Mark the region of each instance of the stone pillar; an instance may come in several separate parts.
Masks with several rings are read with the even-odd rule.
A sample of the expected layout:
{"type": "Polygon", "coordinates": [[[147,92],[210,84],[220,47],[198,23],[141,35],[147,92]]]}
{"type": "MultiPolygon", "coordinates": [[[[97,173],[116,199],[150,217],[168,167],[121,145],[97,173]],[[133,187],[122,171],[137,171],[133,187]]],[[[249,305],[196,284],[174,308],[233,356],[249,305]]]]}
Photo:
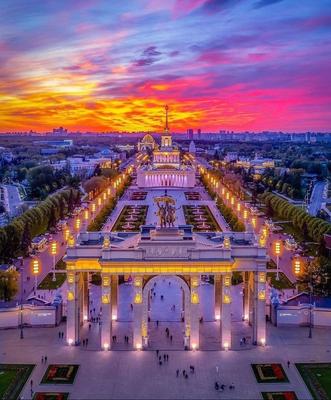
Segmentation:
{"type": "Polygon", "coordinates": [[[219,275],[214,275],[214,296],[215,300],[214,307],[214,314],[215,320],[219,321],[220,320],[221,310],[221,276],[219,275]]]}
{"type": "MultiPolygon", "coordinates": [[[[139,276],[135,276],[133,279],[134,296],[133,311],[133,347],[138,350],[142,349],[142,343],[143,345],[142,336],[142,328],[143,306],[143,300],[142,291],[143,279],[139,276]]],[[[147,331],[146,334],[147,337],[147,331]]]]}
{"type": "Polygon", "coordinates": [[[112,275],[111,280],[111,295],[112,315],[112,320],[117,320],[118,316],[118,275],[112,275]]]}
{"type": "Polygon", "coordinates": [[[259,272],[254,272],[254,309],[253,332],[253,341],[258,345],[265,345],[266,341],[266,321],[265,310],[266,290],[265,286],[266,278],[266,272],[263,271],[259,272]]]}
{"type": "Polygon", "coordinates": [[[250,309],[249,304],[250,306],[250,295],[249,276],[250,272],[243,272],[243,295],[244,293],[243,300],[243,317],[245,321],[249,321],[249,317],[250,309]]]}
{"type": "Polygon", "coordinates": [[[79,284],[78,286],[80,272],[68,271],[67,274],[67,283],[68,287],[67,296],[67,323],[66,327],[67,331],[67,343],[70,345],[78,345],[80,340],[80,321],[79,298],[79,284]]]}
{"type": "Polygon", "coordinates": [[[248,301],[248,321],[250,325],[253,325],[254,319],[254,306],[255,308],[254,299],[254,273],[250,271],[249,273],[248,271],[248,301]]]}
{"type": "Polygon", "coordinates": [[[89,274],[88,272],[84,272],[83,275],[83,321],[88,321],[89,317],[89,274]]]}
{"type": "Polygon", "coordinates": [[[231,273],[222,274],[222,295],[221,330],[221,341],[223,349],[231,349],[231,301],[232,303],[231,294],[231,273]]]}
{"type": "Polygon", "coordinates": [[[190,320],[190,324],[191,328],[190,337],[190,345],[191,349],[196,350],[194,349],[199,349],[199,330],[200,326],[199,305],[199,293],[198,293],[200,282],[200,276],[191,276],[191,291],[190,320]]]}
{"type": "Polygon", "coordinates": [[[111,340],[111,316],[112,312],[111,297],[111,278],[110,274],[102,274],[101,279],[102,277],[101,298],[102,309],[101,322],[101,348],[105,350],[109,350],[111,346],[112,341],[111,340]]]}

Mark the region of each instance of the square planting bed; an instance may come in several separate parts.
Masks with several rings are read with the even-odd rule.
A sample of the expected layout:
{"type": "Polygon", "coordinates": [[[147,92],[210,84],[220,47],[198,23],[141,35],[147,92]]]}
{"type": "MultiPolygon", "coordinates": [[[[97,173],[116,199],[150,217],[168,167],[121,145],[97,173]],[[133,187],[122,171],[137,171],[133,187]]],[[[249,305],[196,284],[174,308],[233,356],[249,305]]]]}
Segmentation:
{"type": "Polygon", "coordinates": [[[301,376],[309,390],[311,394],[314,399],[323,400],[331,399],[331,363],[298,363],[300,364],[295,364],[301,376]]]}
{"type": "Polygon", "coordinates": [[[31,374],[34,367],[34,365],[26,364],[0,364],[0,399],[4,400],[8,400],[17,399],[23,387],[27,381],[31,374]]]}
{"type": "Polygon", "coordinates": [[[261,393],[264,400],[298,400],[297,396],[296,396],[295,392],[291,391],[275,391],[273,392],[263,392],[261,393]]]}
{"type": "Polygon", "coordinates": [[[276,383],[287,382],[289,381],[281,364],[275,363],[271,364],[251,364],[256,378],[259,383],[276,383]]]}
{"type": "Polygon", "coordinates": [[[51,364],[47,369],[43,378],[42,379],[41,384],[71,384],[73,383],[79,367],[79,365],[69,364],[51,364]]]}
{"type": "Polygon", "coordinates": [[[36,392],[33,397],[33,400],[67,400],[69,396],[69,393],[67,392],[36,392]]]}

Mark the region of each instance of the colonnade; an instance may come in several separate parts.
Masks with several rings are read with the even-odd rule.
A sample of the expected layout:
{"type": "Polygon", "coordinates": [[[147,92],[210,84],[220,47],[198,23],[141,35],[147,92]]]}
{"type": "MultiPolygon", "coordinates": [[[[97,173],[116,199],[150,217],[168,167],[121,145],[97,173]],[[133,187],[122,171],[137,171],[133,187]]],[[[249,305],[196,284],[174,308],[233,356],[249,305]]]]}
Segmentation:
{"type": "MultiPolygon", "coordinates": [[[[243,273],[244,282],[243,313],[243,318],[251,324],[253,328],[252,342],[264,346],[266,338],[265,303],[265,290],[266,272],[251,271],[243,273]]],[[[89,301],[87,272],[67,272],[68,289],[67,302],[67,340],[69,345],[78,345],[80,341],[80,328],[84,320],[89,319],[89,301]]],[[[191,275],[185,280],[177,276],[170,277],[179,280],[183,291],[183,302],[184,332],[183,343],[186,349],[199,349],[200,344],[199,333],[200,320],[199,309],[199,297],[200,275],[191,275]]],[[[148,324],[149,316],[149,302],[150,290],[156,277],[151,278],[144,286],[143,276],[133,276],[133,345],[136,350],[147,348],[149,344],[148,324]]],[[[231,288],[231,282],[232,276],[231,272],[214,275],[215,305],[215,318],[219,325],[222,349],[230,349],[232,340],[231,323],[231,305],[232,301],[231,288]]],[[[101,273],[101,301],[102,307],[100,331],[101,348],[108,351],[111,347],[112,327],[112,320],[117,320],[118,277],[107,273],[101,273]]]]}
{"type": "Polygon", "coordinates": [[[156,173],[147,173],[145,176],[145,186],[148,187],[187,187],[188,183],[188,178],[186,174],[178,173],[154,172],[156,173]]]}
{"type": "Polygon", "coordinates": [[[170,153],[163,152],[159,154],[156,154],[154,153],[153,161],[157,163],[178,163],[180,162],[180,158],[179,153],[174,154],[170,152],[170,153]]]}

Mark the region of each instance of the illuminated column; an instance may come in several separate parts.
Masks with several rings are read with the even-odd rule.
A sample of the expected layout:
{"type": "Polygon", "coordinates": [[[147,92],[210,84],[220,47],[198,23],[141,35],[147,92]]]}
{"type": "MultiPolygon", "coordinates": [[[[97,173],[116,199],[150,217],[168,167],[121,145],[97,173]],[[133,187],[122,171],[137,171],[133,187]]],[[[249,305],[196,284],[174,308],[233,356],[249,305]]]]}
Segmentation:
{"type": "Polygon", "coordinates": [[[261,345],[265,345],[266,341],[266,323],[265,308],[266,292],[265,288],[266,276],[266,272],[262,271],[263,272],[254,272],[254,312],[253,335],[253,340],[256,344],[261,345]]]}
{"type": "Polygon", "coordinates": [[[214,287],[215,305],[214,314],[215,320],[219,321],[220,320],[221,310],[221,276],[219,275],[214,275],[214,287]]]}
{"type": "Polygon", "coordinates": [[[88,280],[89,274],[88,272],[84,272],[83,275],[83,317],[83,321],[87,321],[89,318],[89,284],[88,280]]]}
{"type": "Polygon", "coordinates": [[[248,272],[243,272],[243,287],[244,285],[243,292],[244,296],[243,297],[243,316],[245,321],[247,321],[249,320],[250,308],[250,292],[249,279],[250,273],[248,272]]]}
{"type": "Polygon", "coordinates": [[[109,350],[111,345],[111,278],[110,274],[101,274],[102,281],[101,296],[102,309],[101,322],[101,348],[105,350],[109,350]]]}
{"type": "Polygon", "coordinates": [[[255,308],[254,299],[254,273],[250,271],[249,273],[248,271],[248,300],[247,298],[248,304],[248,320],[250,325],[254,324],[253,323],[254,317],[254,306],[255,308]]]}
{"type": "Polygon", "coordinates": [[[80,340],[80,334],[79,336],[80,326],[80,321],[79,298],[79,275],[81,274],[73,271],[67,271],[67,285],[68,289],[67,294],[67,341],[69,345],[78,345],[80,340]]]}
{"type": "Polygon", "coordinates": [[[134,296],[133,313],[133,345],[135,349],[140,350],[142,347],[142,320],[143,314],[142,310],[143,306],[142,301],[142,289],[143,279],[139,276],[135,276],[133,279],[134,296]]]}
{"type": "Polygon", "coordinates": [[[111,295],[112,315],[112,320],[117,320],[118,314],[118,275],[112,275],[111,280],[111,295]]]}
{"type": "Polygon", "coordinates": [[[191,296],[190,315],[191,319],[190,345],[191,349],[196,350],[194,349],[199,349],[199,326],[200,322],[199,313],[199,295],[198,291],[200,283],[200,276],[191,276],[191,296]]]}
{"type": "Polygon", "coordinates": [[[221,341],[223,349],[227,349],[231,348],[231,301],[232,303],[231,294],[231,273],[222,274],[222,297],[221,330],[221,341]]]}

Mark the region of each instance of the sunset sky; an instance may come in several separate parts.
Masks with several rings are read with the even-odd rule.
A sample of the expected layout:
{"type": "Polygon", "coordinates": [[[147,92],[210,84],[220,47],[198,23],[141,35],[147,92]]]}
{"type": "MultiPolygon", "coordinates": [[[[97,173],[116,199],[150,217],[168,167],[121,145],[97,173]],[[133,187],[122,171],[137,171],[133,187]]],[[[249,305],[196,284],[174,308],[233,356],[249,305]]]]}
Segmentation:
{"type": "Polygon", "coordinates": [[[161,130],[163,125],[163,104],[169,104],[172,131],[184,131],[188,128],[201,128],[203,132],[225,129],[236,130],[331,131],[331,0],[70,0],[2,0],[0,18],[0,131],[47,130],[60,126],[73,130],[113,131],[161,130]]]}

